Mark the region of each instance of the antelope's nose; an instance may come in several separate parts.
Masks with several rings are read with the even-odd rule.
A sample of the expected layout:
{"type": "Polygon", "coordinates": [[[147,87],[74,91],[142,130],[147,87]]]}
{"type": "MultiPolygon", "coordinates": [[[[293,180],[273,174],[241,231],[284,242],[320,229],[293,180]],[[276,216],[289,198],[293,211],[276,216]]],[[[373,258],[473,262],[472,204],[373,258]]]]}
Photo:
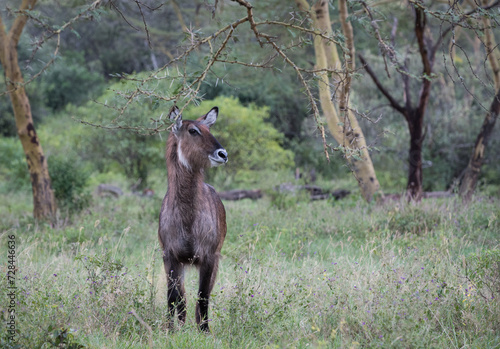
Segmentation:
{"type": "Polygon", "coordinates": [[[227,163],[228,159],[227,153],[225,149],[221,148],[214,150],[214,152],[209,157],[211,167],[216,167],[224,164],[227,163]]]}
{"type": "Polygon", "coordinates": [[[217,153],[217,155],[218,155],[220,159],[222,159],[225,164],[228,160],[228,158],[227,151],[224,149],[219,149],[217,153]]]}

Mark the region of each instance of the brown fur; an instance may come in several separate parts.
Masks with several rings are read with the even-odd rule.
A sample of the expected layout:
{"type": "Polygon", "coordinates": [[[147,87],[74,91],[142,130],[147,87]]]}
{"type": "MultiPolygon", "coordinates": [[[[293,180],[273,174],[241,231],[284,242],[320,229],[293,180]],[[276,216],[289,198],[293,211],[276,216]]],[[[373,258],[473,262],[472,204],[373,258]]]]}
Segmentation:
{"type": "MultiPolygon", "coordinates": [[[[205,120],[208,114],[195,121],[177,121],[167,141],[166,156],[168,175],[168,189],[161,208],[158,231],[160,244],[164,253],[164,264],[168,286],[169,327],[173,327],[173,317],[176,309],[180,325],[184,323],[186,318],[186,299],[183,278],[185,265],[193,265],[198,267],[200,276],[198,298],[196,309],[196,320],[201,330],[208,332],[208,306],[210,294],[216,278],[221,250],[227,229],[225,209],[214,188],[204,182],[204,169],[212,166],[208,155],[226,152],[210,132],[205,120]],[[192,134],[188,131],[194,128],[196,132],[192,134]]],[[[227,161],[227,154],[220,159],[227,161]]],[[[217,108],[211,110],[217,113],[217,108]]]]}

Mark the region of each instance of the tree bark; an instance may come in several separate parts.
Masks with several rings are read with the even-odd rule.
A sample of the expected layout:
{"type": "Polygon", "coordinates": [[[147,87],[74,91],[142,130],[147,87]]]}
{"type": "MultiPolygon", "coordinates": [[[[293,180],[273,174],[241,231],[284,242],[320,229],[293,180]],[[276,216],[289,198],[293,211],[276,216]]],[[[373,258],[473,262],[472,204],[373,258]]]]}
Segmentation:
{"type": "Polygon", "coordinates": [[[6,87],[11,100],[15,117],[17,130],[25,154],[31,181],[33,193],[33,201],[34,205],[33,212],[35,218],[39,219],[49,218],[55,215],[56,207],[55,200],[48,170],[47,161],[45,157],[38,137],[34,127],[29,100],[24,87],[24,82],[18,61],[17,47],[20,36],[27,21],[28,17],[23,15],[23,11],[33,9],[37,0],[23,0],[19,10],[20,14],[15,19],[8,33],[6,31],[1,16],[0,19],[0,62],[4,69],[6,87]]]}
{"type": "MultiPolygon", "coordinates": [[[[459,188],[459,194],[465,202],[470,201],[475,190],[484,158],[484,154],[488,141],[500,112],[500,70],[498,62],[500,58],[493,33],[491,29],[490,20],[485,16],[483,19],[485,38],[485,44],[489,62],[492,69],[496,94],[477,137],[470,159],[459,188]]],[[[483,1],[483,5],[487,5],[488,1],[483,1]]]]}
{"type": "MultiPolygon", "coordinates": [[[[339,114],[333,101],[330,85],[330,81],[327,72],[319,73],[319,94],[321,107],[330,131],[335,139],[346,151],[346,157],[360,186],[361,192],[366,201],[371,201],[374,195],[380,188],[363,133],[356,118],[349,108],[348,103],[350,88],[350,72],[354,70],[354,51],[352,27],[347,21],[347,8],[345,0],[339,0],[339,6],[342,10],[340,16],[349,51],[346,57],[347,76],[332,74],[339,85],[340,96],[339,101],[339,114]]],[[[314,39],[314,44],[317,69],[340,69],[342,65],[335,44],[317,35],[314,39]]],[[[318,1],[311,9],[306,0],[295,0],[300,9],[309,13],[313,21],[312,26],[329,36],[333,36],[327,1],[318,1]]]]}
{"type": "Polygon", "coordinates": [[[412,112],[408,122],[410,131],[410,138],[409,161],[407,191],[408,199],[417,201],[421,200],[423,191],[422,155],[423,137],[423,117],[424,115],[417,112],[412,112]]]}

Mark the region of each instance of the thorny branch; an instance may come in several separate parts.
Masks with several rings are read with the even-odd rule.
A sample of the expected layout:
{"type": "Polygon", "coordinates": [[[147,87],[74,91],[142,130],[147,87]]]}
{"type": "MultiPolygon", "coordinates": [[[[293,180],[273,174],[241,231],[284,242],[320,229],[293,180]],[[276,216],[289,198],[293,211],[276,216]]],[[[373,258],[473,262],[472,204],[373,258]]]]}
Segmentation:
{"type": "Polygon", "coordinates": [[[243,6],[247,9],[247,17],[249,21],[251,28],[255,34],[256,38],[258,41],[261,47],[263,47],[263,44],[260,38],[265,36],[257,30],[257,27],[254,19],[253,12],[253,7],[251,4],[244,0],[231,0],[238,3],[243,6]]]}
{"type": "Polygon", "coordinates": [[[389,78],[391,78],[387,63],[386,56],[387,54],[394,64],[396,55],[392,47],[386,44],[384,40],[382,39],[377,21],[374,18],[371,10],[368,6],[365,1],[360,1],[363,7],[368,15],[370,19],[370,23],[374,31],[377,38],[384,62],[386,72],[389,78]]]}
{"type": "MultiPolygon", "coordinates": [[[[486,10],[500,6],[500,1],[497,0],[488,5],[480,6],[478,2],[474,1],[469,3],[474,8],[465,14],[458,5],[453,11],[461,15],[460,20],[467,19],[473,14],[477,14],[475,20],[470,22],[467,27],[472,30],[485,48],[486,53],[485,64],[488,59],[491,59],[490,55],[496,47],[491,47],[489,41],[489,36],[492,32],[492,28],[498,28],[500,24],[495,16],[490,16],[485,13],[486,10]],[[483,35],[486,35],[486,41],[483,40],[483,35]],[[491,19],[495,24],[491,26],[491,19]]],[[[467,85],[465,80],[455,62],[454,55],[454,51],[458,48],[465,58],[470,71],[477,81],[489,91],[487,84],[479,77],[474,68],[468,54],[458,42],[455,29],[458,24],[452,23],[445,31],[446,33],[451,32],[451,44],[448,51],[450,62],[457,77],[463,87],[466,91],[478,104],[484,111],[488,112],[488,107],[483,104],[476,95],[467,85]]],[[[445,71],[450,78],[455,84],[455,79],[450,72],[447,65],[445,63],[445,71]]],[[[446,63],[446,53],[443,47],[443,58],[446,63]]],[[[495,95],[496,84],[490,95],[495,95]]],[[[494,73],[495,78],[497,78],[495,71],[494,73]]],[[[496,62],[492,62],[494,67],[496,62]]],[[[437,43],[435,49],[437,51],[437,43]]]]}
{"type": "Polygon", "coordinates": [[[150,35],[145,17],[144,18],[144,14],[142,10],[141,3],[139,0],[135,0],[136,3],[139,9],[143,22],[147,37],[147,40],[149,48],[152,49],[150,35]]]}
{"type": "Polygon", "coordinates": [[[310,34],[320,37],[333,44],[341,44],[336,40],[332,37],[318,30],[311,29],[303,27],[289,23],[277,21],[271,21],[267,20],[267,21],[258,22],[257,21],[256,26],[265,25],[273,25],[282,26],[294,29],[310,34]]]}
{"type": "MultiPolygon", "coordinates": [[[[496,7],[500,5],[500,0],[497,0],[490,4],[485,6],[478,6],[466,13],[463,13],[458,2],[452,2],[449,9],[445,12],[439,11],[433,11],[428,7],[420,0],[408,0],[417,9],[424,11],[433,17],[443,22],[447,22],[451,24],[451,27],[460,26],[469,29],[479,28],[473,24],[477,22],[477,18],[473,18],[472,15],[477,15],[481,18],[481,13],[496,7]],[[469,19],[473,19],[473,21],[468,21],[469,19]]],[[[497,24],[491,28],[499,27],[499,23],[495,23],[497,24]]]]}
{"type": "MultiPolygon", "coordinates": [[[[396,71],[402,75],[406,85],[410,74],[406,66],[397,60],[397,55],[394,49],[394,42],[391,46],[383,39],[380,33],[380,28],[378,24],[378,20],[374,16],[371,7],[367,5],[366,1],[360,1],[363,7],[365,12],[369,16],[370,20],[370,24],[374,31],[376,39],[379,43],[379,47],[382,54],[384,60],[385,70],[387,74],[388,78],[391,78],[390,72],[388,68],[386,57],[387,56],[392,64],[393,64],[396,71]]],[[[394,41],[395,33],[397,22],[396,20],[393,26],[391,34],[392,36],[392,41],[394,41]]]]}

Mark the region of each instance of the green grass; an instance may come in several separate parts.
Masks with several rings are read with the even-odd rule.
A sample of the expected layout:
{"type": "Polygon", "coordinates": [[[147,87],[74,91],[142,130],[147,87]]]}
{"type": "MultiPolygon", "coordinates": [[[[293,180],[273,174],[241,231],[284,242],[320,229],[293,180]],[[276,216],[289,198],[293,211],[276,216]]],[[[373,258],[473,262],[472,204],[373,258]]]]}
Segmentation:
{"type": "MultiPolygon", "coordinates": [[[[382,205],[364,203],[355,195],[340,201],[307,202],[301,198],[285,197],[290,203],[283,205],[268,197],[259,201],[225,202],[228,220],[228,234],[222,251],[223,257],[211,300],[211,335],[200,334],[194,321],[194,306],[198,280],[195,268],[187,273],[188,320],[185,326],[167,334],[164,329],[166,318],[166,288],[161,257],[157,241],[157,219],[161,201],[161,193],[150,199],[127,194],[118,199],[98,198],[90,208],[69,220],[60,219],[54,227],[34,222],[30,217],[30,193],[15,195],[3,195],[0,215],[2,267],[0,305],[4,319],[7,315],[7,250],[9,235],[16,235],[16,315],[18,344],[23,348],[79,347],[94,348],[147,348],[151,342],[152,347],[181,348],[279,348],[283,347],[346,348],[368,347],[425,348],[500,347],[500,219],[500,205],[497,199],[479,198],[466,207],[457,199],[425,200],[418,205],[395,202],[382,205]]],[[[7,347],[5,326],[0,331],[0,345],[7,347]]]]}

